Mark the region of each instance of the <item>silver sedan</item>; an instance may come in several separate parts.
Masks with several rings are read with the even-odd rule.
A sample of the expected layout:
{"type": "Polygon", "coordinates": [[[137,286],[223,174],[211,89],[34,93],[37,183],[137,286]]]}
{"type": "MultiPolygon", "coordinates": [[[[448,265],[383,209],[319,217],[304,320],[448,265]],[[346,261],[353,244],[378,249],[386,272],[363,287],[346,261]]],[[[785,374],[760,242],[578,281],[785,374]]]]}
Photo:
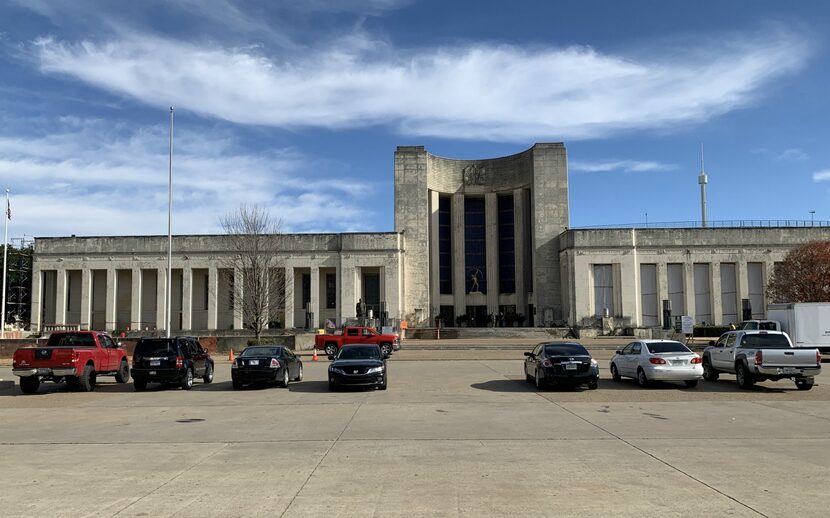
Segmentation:
{"type": "Polygon", "coordinates": [[[618,382],[622,377],[634,378],[640,386],[647,386],[650,381],[683,381],[687,387],[696,387],[703,374],[703,370],[700,356],[692,351],[681,342],[670,340],[641,340],[630,344],[615,353],[611,360],[610,368],[613,379],[618,382]]]}

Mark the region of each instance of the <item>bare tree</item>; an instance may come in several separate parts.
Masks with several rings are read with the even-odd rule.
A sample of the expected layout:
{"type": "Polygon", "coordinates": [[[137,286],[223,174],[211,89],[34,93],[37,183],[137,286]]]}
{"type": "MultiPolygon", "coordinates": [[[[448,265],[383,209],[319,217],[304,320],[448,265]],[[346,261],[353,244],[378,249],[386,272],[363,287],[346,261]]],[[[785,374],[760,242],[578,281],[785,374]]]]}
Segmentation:
{"type": "Polygon", "coordinates": [[[270,321],[274,321],[279,311],[284,309],[285,291],[285,280],[284,269],[278,265],[279,239],[281,232],[281,221],[272,218],[266,209],[259,205],[243,205],[220,219],[224,234],[225,254],[222,261],[225,280],[230,289],[226,292],[227,302],[237,318],[241,318],[244,326],[252,331],[258,340],[270,321]]]}
{"type": "Polygon", "coordinates": [[[768,286],[769,293],[773,302],[830,302],[830,241],[814,241],[792,250],[788,253],[783,262],[776,264],[768,286]]]}

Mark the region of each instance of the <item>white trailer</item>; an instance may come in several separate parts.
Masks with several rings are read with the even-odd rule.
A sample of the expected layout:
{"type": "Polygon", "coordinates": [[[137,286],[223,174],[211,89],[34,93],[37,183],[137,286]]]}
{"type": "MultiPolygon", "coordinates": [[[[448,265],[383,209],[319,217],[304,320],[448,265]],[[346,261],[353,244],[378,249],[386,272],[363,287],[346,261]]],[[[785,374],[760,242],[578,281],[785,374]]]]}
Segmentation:
{"type": "Polygon", "coordinates": [[[795,347],[802,348],[817,348],[826,353],[830,353],[830,303],[788,303],[784,304],[768,304],[767,319],[780,321],[782,331],[786,332],[790,337],[795,347]]]}

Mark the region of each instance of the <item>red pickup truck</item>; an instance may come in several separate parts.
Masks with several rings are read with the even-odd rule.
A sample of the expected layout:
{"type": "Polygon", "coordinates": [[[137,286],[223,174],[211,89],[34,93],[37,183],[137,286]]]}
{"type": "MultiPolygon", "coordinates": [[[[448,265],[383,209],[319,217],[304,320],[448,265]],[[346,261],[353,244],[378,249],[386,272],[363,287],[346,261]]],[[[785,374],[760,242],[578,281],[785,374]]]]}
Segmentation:
{"type": "Polygon", "coordinates": [[[315,336],[315,348],[325,351],[327,355],[334,356],[343,345],[356,343],[367,344],[377,344],[381,349],[384,354],[391,354],[393,350],[400,350],[400,340],[398,336],[394,334],[380,334],[371,327],[348,326],[343,328],[342,334],[328,334],[315,336]]]}
{"type": "Polygon", "coordinates": [[[122,346],[105,333],[92,331],[66,331],[52,333],[44,347],[19,348],[13,355],[13,374],[20,377],[20,386],[23,393],[28,394],[36,393],[42,380],[50,380],[57,383],[65,379],[69,388],[86,392],[94,389],[98,375],[113,375],[118,383],[125,383],[129,381],[130,374],[126,351],[122,346]]]}

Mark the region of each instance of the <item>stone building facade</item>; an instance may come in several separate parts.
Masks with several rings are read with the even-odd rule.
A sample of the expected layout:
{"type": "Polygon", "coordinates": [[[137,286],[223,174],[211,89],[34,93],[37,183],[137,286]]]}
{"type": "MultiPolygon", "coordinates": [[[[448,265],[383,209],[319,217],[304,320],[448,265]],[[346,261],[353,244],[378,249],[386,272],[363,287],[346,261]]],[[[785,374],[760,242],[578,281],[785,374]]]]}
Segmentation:
{"type": "MultiPolygon", "coordinates": [[[[671,301],[673,315],[690,315],[698,322],[727,323],[739,320],[747,303],[753,316],[764,317],[767,298],[765,286],[773,267],[792,247],[817,239],[830,239],[830,227],[728,228],[569,229],[567,154],[562,143],[545,143],[508,157],[459,161],[430,154],[421,146],[398,146],[394,162],[395,196],[394,233],[281,234],[276,267],[284,278],[282,309],[268,318],[282,327],[321,327],[329,323],[339,325],[355,317],[358,300],[377,315],[384,310],[391,321],[406,320],[412,325],[433,325],[436,316],[442,315],[447,326],[463,315],[468,325],[488,325],[495,315],[521,315],[523,325],[548,327],[563,324],[594,324],[604,315],[635,327],[660,327],[663,301],[671,301]]],[[[106,330],[164,329],[167,236],[73,237],[35,239],[32,297],[33,325],[40,329],[67,325],[106,330]]],[[[174,236],[171,303],[172,330],[201,331],[244,328],[241,313],[227,294],[231,282],[239,285],[242,273],[223,269],[223,236],[174,236]]]]}

